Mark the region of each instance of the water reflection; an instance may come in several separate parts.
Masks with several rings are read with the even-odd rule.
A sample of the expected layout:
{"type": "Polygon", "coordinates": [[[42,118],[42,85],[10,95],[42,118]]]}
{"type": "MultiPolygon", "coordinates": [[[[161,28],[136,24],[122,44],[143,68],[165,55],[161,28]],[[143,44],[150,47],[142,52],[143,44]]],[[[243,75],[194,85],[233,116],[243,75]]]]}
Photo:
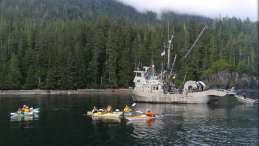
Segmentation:
{"type": "Polygon", "coordinates": [[[95,117],[91,117],[91,118],[94,124],[95,123],[101,122],[108,123],[119,123],[123,122],[123,119],[119,118],[103,118],[95,117]]]}
{"type": "Polygon", "coordinates": [[[151,121],[127,122],[125,120],[119,121],[95,120],[85,116],[86,111],[91,110],[94,105],[101,109],[109,104],[117,108],[122,109],[126,104],[131,106],[132,102],[130,98],[123,96],[102,96],[88,95],[86,96],[50,96],[26,98],[22,97],[17,98],[13,97],[4,98],[0,98],[0,125],[1,129],[0,134],[0,145],[37,145],[42,144],[52,146],[61,145],[65,146],[76,145],[130,145],[162,145],[166,146],[177,145],[257,145],[258,129],[257,109],[258,105],[244,105],[240,104],[226,105],[186,104],[179,105],[169,104],[153,104],[137,103],[136,110],[146,111],[148,109],[157,113],[159,117],[151,121]],[[9,113],[16,110],[19,106],[25,104],[41,108],[38,120],[15,122],[10,122],[9,113]],[[25,140],[24,135],[28,135],[25,140]]]}
{"type": "Polygon", "coordinates": [[[25,120],[24,119],[19,121],[12,121],[12,123],[10,125],[11,128],[19,128],[20,130],[20,128],[24,129],[25,127],[25,129],[30,128],[34,128],[33,125],[33,119],[31,118],[29,118],[25,120]]]}
{"type": "Polygon", "coordinates": [[[145,123],[139,124],[132,124],[133,130],[132,136],[136,138],[141,140],[141,143],[146,144],[164,145],[177,144],[191,144],[195,145],[210,144],[215,144],[219,145],[226,144],[232,145],[249,144],[257,144],[256,140],[258,129],[253,127],[257,127],[257,109],[256,105],[252,106],[242,105],[237,105],[230,108],[226,107],[223,108],[215,106],[197,104],[183,105],[159,104],[148,104],[142,103],[137,105],[135,109],[143,111],[147,109],[151,109],[160,115],[154,122],[151,126],[145,123]]]}

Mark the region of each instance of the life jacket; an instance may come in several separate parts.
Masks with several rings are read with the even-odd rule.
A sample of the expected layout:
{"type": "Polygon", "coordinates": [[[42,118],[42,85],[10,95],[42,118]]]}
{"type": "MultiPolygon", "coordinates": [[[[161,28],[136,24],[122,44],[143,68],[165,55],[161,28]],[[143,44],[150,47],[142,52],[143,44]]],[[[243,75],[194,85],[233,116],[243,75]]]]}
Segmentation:
{"type": "Polygon", "coordinates": [[[30,112],[30,109],[29,108],[25,108],[24,111],[25,112],[30,112]]]}
{"type": "Polygon", "coordinates": [[[122,110],[125,112],[131,112],[133,110],[127,106],[122,110]]]}
{"type": "Polygon", "coordinates": [[[106,112],[112,112],[112,108],[109,104],[106,109],[106,112]]]}
{"type": "Polygon", "coordinates": [[[155,114],[156,113],[152,112],[149,111],[145,113],[145,115],[151,117],[155,117],[155,114]]]}

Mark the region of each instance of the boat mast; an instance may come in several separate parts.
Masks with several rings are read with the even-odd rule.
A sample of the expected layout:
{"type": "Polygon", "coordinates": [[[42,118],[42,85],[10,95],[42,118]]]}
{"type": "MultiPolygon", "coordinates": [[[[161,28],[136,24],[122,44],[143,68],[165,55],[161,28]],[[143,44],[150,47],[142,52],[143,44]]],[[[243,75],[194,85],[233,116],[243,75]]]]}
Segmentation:
{"type": "Polygon", "coordinates": [[[172,35],[170,40],[168,40],[168,56],[167,60],[168,58],[167,63],[167,69],[170,70],[170,59],[171,53],[170,55],[171,51],[171,46],[173,49],[172,41],[174,36],[172,35]]]}
{"type": "Polygon", "coordinates": [[[170,42],[169,44],[170,40],[169,42],[170,38],[170,31],[169,20],[167,23],[167,38],[168,42],[167,53],[167,70],[169,70],[170,64],[170,57],[171,53],[170,48],[170,42]]]}
{"type": "Polygon", "coordinates": [[[171,46],[173,50],[173,44],[172,44],[174,36],[172,35],[174,34],[172,34],[170,39],[170,32],[169,21],[168,24],[168,45],[167,50],[168,48],[167,53],[167,70],[169,71],[171,68],[170,64],[171,58],[170,60],[171,54],[171,46]]]}

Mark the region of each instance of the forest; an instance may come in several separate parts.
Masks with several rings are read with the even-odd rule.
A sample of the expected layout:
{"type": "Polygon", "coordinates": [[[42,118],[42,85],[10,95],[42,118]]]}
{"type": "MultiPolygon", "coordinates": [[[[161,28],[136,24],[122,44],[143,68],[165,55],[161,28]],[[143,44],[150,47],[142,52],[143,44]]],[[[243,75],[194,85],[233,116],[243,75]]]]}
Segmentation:
{"type": "Polygon", "coordinates": [[[168,12],[159,18],[153,12],[140,13],[132,8],[111,0],[0,0],[0,89],[72,89],[95,88],[126,88],[132,85],[132,81],[134,77],[133,70],[143,65],[150,65],[154,63],[158,73],[166,59],[160,56],[161,50],[168,39],[168,22],[170,25],[170,34],[174,34],[172,57],[177,53],[177,59],[175,69],[177,73],[176,79],[179,84],[183,81],[185,74],[187,74],[187,79],[198,80],[205,79],[213,74],[224,70],[256,76],[259,77],[258,70],[257,22],[253,22],[249,20],[241,20],[238,18],[223,18],[213,19],[196,16],[180,15],[168,12]],[[186,60],[183,57],[194,42],[200,31],[206,25],[208,28],[186,60]]]}

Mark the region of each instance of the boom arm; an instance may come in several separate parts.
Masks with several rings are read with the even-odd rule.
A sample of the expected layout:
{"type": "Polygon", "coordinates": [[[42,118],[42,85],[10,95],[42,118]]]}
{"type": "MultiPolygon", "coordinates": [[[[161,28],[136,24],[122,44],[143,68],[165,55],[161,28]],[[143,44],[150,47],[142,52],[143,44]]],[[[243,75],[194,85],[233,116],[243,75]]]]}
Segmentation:
{"type": "Polygon", "coordinates": [[[195,46],[204,32],[207,28],[207,26],[204,26],[203,28],[194,42],[191,47],[187,52],[184,57],[185,60],[191,52],[192,50],[195,46]]]}

